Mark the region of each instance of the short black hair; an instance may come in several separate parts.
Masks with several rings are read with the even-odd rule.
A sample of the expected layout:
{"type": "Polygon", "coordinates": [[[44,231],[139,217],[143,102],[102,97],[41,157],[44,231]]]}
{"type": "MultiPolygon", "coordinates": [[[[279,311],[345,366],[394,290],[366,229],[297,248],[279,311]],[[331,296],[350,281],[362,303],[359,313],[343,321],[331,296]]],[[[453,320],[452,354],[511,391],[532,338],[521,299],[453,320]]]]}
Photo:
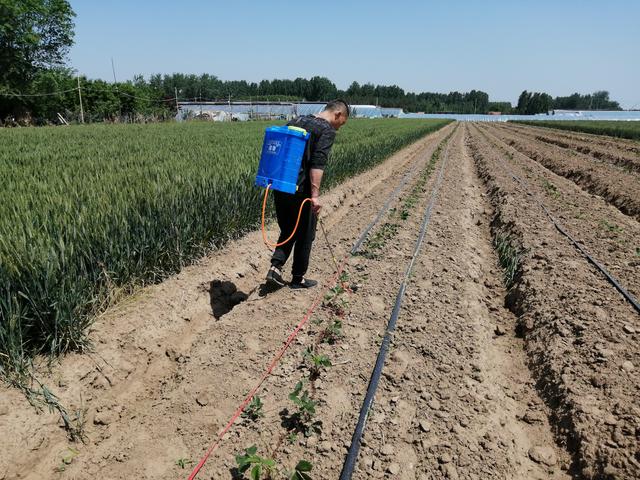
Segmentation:
{"type": "Polygon", "coordinates": [[[350,107],[346,101],[342,99],[335,99],[328,102],[323,110],[337,111],[335,110],[345,110],[348,118],[351,112],[350,107]]]}

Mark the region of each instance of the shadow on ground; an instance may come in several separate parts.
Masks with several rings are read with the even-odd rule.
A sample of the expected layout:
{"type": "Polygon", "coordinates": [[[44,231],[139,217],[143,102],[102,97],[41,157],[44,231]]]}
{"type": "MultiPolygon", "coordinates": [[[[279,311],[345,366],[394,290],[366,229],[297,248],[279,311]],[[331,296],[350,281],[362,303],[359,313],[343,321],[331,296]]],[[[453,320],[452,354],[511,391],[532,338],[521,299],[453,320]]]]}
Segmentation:
{"type": "Polygon", "coordinates": [[[233,282],[226,280],[212,280],[209,285],[210,303],[214,317],[219,320],[224,315],[229,312],[237,305],[247,300],[249,295],[237,289],[237,287],[233,282]]]}

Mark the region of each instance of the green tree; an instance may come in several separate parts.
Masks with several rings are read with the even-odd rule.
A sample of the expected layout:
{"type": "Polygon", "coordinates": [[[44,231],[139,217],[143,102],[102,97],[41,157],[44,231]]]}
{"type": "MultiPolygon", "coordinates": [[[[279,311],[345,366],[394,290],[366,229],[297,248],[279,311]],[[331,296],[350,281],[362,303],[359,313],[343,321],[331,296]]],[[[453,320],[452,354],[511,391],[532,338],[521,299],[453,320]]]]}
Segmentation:
{"type": "Polygon", "coordinates": [[[55,119],[57,112],[67,115],[70,111],[76,113],[79,109],[77,93],[74,89],[76,85],[76,80],[70,69],[64,68],[53,68],[38,72],[31,82],[27,91],[35,94],[48,94],[45,96],[30,98],[28,104],[33,117],[37,119],[55,119]]]}
{"type": "Polygon", "coordinates": [[[327,101],[332,99],[336,97],[337,91],[337,87],[329,79],[325,77],[315,76],[310,79],[310,90],[309,94],[311,98],[308,100],[319,101],[327,101]]]}
{"type": "Polygon", "coordinates": [[[66,0],[0,0],[0,77],[4,83],[17,84],[33,77],[39,70],[62,65],[65,56],[73,42],[73,18],[75,14],[66,0]]]}
{"type": "MultiPolygon", "coordinates": [[[[73,43],[74,29],[73,18],[75,14],[67,0],[0,0],[0,91],[24,90],[38,73],[49,68],[63,66],[66,54],[73,43]]],[[[0,102],[0,115],[6,115],[15,105],[17,100],[5,97],[0,102]]]]}
{"type": "Polygon", "coordinates": [[[528,106],[531,100],[531,93],[530,93],[525,90],[524,90],[519,97],[516,109],[518,114],[526,114],[528,106]]]}

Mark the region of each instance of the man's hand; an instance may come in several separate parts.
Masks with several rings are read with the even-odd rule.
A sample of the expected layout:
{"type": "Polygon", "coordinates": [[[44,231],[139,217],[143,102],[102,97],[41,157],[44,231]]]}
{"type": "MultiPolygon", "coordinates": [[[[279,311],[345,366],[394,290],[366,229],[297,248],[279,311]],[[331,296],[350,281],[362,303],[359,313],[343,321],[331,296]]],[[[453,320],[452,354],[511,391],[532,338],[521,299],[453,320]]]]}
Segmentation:
{"type": "Polygon", "coordinates": [[[314,214],[318,215],[322,207],[321,203],[320,202],[319,197],[311,197],[311,208],[314,214]]]}

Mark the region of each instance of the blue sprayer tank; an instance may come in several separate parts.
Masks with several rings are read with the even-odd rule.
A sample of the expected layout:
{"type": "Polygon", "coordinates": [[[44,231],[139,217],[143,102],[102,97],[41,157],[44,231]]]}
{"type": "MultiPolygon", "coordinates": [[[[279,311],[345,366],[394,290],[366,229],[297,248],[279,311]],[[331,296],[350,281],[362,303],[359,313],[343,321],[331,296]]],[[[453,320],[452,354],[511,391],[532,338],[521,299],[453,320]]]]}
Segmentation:
{"type": "Polygon", "coordinates": [[[287,193],[295,193],[297,189],[297,181],[306,144],[310,134],[302,128],[289,126],[273,126],[266,129],[262,151],[255,183],[255,186],[266,187],[270,184],[272,189],[287,193]]]}

